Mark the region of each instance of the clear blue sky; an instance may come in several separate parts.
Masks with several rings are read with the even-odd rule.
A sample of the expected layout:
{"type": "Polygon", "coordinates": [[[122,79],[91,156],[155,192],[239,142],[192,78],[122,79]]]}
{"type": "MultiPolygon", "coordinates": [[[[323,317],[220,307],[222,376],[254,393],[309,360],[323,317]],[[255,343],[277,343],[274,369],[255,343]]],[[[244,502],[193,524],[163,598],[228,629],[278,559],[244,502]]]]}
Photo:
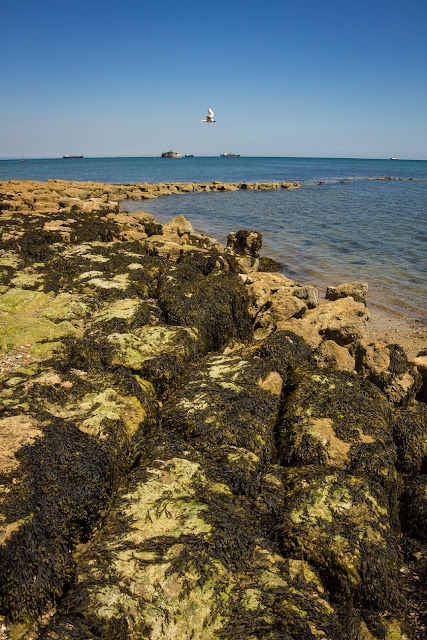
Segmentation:
{"type": "Polygon", "coordinates": [[[427,3],[423,0],[343,0],[265,1],[121,0],[38,0],[4,0],[1,13],[2,33],[0,43],[1,89],[0,112],[0,157],[54,157],[78,152],[87,156],[151,156],[170,149],[202,155],[216,155],[227,150],[245,155],[281,156],[376,157],[427,158],[427,3]],[[208,105],[215,111],[216,125],[202,124],[208,105]]]}

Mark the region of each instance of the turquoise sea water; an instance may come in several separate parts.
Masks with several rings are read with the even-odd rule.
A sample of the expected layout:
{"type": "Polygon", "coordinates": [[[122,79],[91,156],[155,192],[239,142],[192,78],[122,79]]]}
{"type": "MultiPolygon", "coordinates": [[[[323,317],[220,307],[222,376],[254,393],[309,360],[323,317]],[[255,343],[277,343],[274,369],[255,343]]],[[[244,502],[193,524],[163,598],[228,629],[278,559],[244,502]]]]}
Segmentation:
{"type": "Polygon", "coordinates": [[[147,158],[89,158],[65,160],[61,158],[47,159],[0,160],[0,181],[15,179],[42,180],[53,179],[97,181],[109,183],[121,183],[175,181],[205,181],[220,180],[225,182],[244,181],[254,181],[293,180],[304,181],[343,178],[350,176],[389,176],[427,179],[427,161],[346,159],[334,158],[261,158],[253,157],[243,158],[198,157],[177,159],[147,158]]]}
{"type": "Polygon", "coordinates": [[[263,233],[263,253],[274,257],[285,264],[284,273],[299,280],[315,283],[322,287],[359,279],[369,283],[370,291],[369,301],[424,322],[427,318],[427,161],[297,158],[206,158],[181,159],[139,158],[112,158],[72,160],[0,160],[0,180],[19,179],[44,180],[50,178],[117,183],[178,181],[251,181],[296,180],[303,183],[303,188],[295,190],[247,191],[174,195],[152,200],[125,204],[127,209],[143,209],[164,222],[179,213],[189,217],[197,231],[203,231],[223,240],[229,232],[241,229],[252,229],[263,233]],[[401,181],[354,180],[341,182],[347,178],[363,178],[368,177],[388,176],[406,178],[401,181]]]}

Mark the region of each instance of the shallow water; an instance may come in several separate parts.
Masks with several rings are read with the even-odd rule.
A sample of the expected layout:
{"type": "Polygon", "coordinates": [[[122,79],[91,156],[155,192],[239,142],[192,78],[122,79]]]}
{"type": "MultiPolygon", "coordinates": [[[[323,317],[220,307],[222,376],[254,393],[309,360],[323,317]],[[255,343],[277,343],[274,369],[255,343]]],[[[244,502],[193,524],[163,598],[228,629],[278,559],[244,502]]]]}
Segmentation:
{"type": "Polygon", "coordinates": [[[187,194],[165,197],[155,200],[125,204],[127,209],[141,209],[154,214],[160,221],[166,221],[175,215],[182,214],[191,220],[194,227],[224,241],[228,233],[242,228],[260,231],[263,235],[263,253],[285,263],[283,272],[290,277],[324,287],[354,280],[369,282],[369,299],[388,309],[427,322],[427,232],[425,224],[425,210],[422,203],[427,201],[427,182],[357,181],[343,184],[339,182],[293,190],[263,191],[242,191],[226,193],[187,194]]]}
{"type": "Polygon", "coordinates": [[[39,180],[56,179],[118,183],[182,181],[198,182],[220,180],[224,182],[294,180],[303,182],[303,188],[295,190],[184,194],[136,203],[126,202],[126,207],[151,212],[160,220],[165,221],[180,213],[189,218],[196,229],[224,240],[229,232],[243,228],[257,230],[263,234],[263,254],[274,257],[285,264],[284,273],[299,280],[315,283],[322,287],[352,280],[366,281],[369,285],[369,300],[386,308],[426,322],[427,318],[427,161],[302,158],[229,158],[207,157],[180,159],[142,158],[85,158],[76,160],[48,159],[0,160],[0,180],[17,179],[39,180]],[[340,181],[349,178],[362,178],[368,176],[392,176],[406,179],[393,181],[362,180],[340,181]],[[324,185],[315,185],[315,181],[323,181],[324,185]]]}

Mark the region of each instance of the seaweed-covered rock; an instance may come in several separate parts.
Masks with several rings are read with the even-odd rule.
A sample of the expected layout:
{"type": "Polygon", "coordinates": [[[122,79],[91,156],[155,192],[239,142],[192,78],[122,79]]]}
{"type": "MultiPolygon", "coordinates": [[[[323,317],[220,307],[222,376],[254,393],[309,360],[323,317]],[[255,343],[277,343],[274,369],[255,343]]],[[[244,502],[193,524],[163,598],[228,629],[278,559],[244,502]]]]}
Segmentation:
{"type": "Polygon", "coordinates": [[[287,332],[278,332],[260,344],[221,355],[211,356],[190,370],[180,386],[168,399],[163,408],[163,424],[198,448],[215,464],[215,473],[238,495],[243,494],[251,498],[254,507],[262,517],[268,518],[281,501],[280,484],[274,465],[270,468],[277,458],[276,439],[276,426],[288,382],[289,372],[296,364],[311,357],[308,347],[296,336],[287,332]]]}
{"type": "Polygon", "coordinates": [[[74,563],[72,554],[76,545],[88,539],[121,474],[128,464],[127,459],[132,448],[132,442],[141,424],[150,422],[155,414],[151,394],[141,386],[134,396],[79,376],[77,371],[62,375],[53,369],[36,363],[25,370],[19,370],[6,379],[0,393],[0,404],[4,416],[0,421],[3,442],[0,473],[2,487],[0,533],[0,608],[13,619],[31,618],[60,597],[73,572],[74,563]]]}
{"type": "Polygon", "coordinates": [[[259,252],[262,246],[262,236],[260,233],[252,231],[241,230],[234,233],[230,233],[227,238],[227,246],[238,255],[247,256],[258,258],[259,252]]]}
{"type": "Polygon", "coordinates": [[[427,472],[427,408],[424,403],[414,402],[405,408],[398,408],[394,413],[393,429],[397,450],[397,465],[398,469],[407,474],[411,475],[427,472]]]}
{"type": "Polygon", "coordinates": [[[283,559],[251,524],[249,513],[232,495],[226,484],[210,480],[191,448],[184,451],[165,434],[166,446],[155,447],[142,469],[134,472],[130,485],[120,493],[102,531],[78,560],[78,579],[55,617],[41,636],[42,640],[111,637],[189,638],[198,639],[213,638],[255,637],[261,632],[271,634],[280,629],[288,638],[297,640],[302,637],[325,637],[332,640],[341,629],[340,622],[314,569],[303,561],[283,559]]]}
{"type": "Polygon", "coordinates": [[[398,575],[400,560],[396,536],[391,527],[386,502],[381,494],[369,488],[362,478],[343,473],[337,469],[323,470],[308,467],[287,471],[285,483],[286,498],[281,536],[282,544],[287,551],[299,554],[316,565],[323,567],[329,592],[340,598],[349,598],[381,610],[398,605],[400,599],[398,575]]]}
{"type": "Polygon", "coordinates": [[[107,340],[112,349],[112,358],[111,362],[113,366],[124,366],[138,373],[153,383],[160,392],[165,392],[171,384],[174,384],[184,371],[185,367],[198,354],[198,331],[185,327],[171,327],[159,324],[154,326],[147,325],[135,330],[131,333],[112,333],[107,336],[107,340]]]}
{"type": "Polygon", "coordinates": [[[423,474],[407,480],[406,486],[401,499],[401,517],[402,527],[406,533],[424,543],[427,543],[427,474],[423,474]]]}
{"type": "Polygon", "coordinates": [[[402,347],[396,344],[387,344],[381,341],[370,343],[361,340],[357,345],[355,351],[355,358],[356,370],[382,389],[392,403],[396,405],[405,405],[416,396],[422,385],[422,379],[415,365],[410,363],[402,347]]]}
{"type": "Polygon", "coordinates": [[[227,251],[233,255],[238,266],[239,272],[244,274],[258,271],[259,265],[259,251],[262,245],[262,234],[252,231],[241,230],[235,233],[230,233],[227,238],[227,251]]]}
{"type": "Polygon", "coordinates": [[[195,267],[184,264],[166,268],[159,283],[158,296],[158,303],[168,324],[186,326],[197,330],[202,345],[205,351],[219,349],[232,339],[240,340],[246,340],[251,337],[252,329],[247,308],[247,294],[241,281],[232,273],[213,273],[205,277],[195,267]]]}
{"type": "Polygon", "coordinates": [[[396,473],[394,467],[396,456],[390,419],[390,410],[384,397],[376,387],[367,383],[361,383],[355,377],[344,373],[320,370],[304,367],[295,370],[290,379],[293,390],[284,403],[278,428],[280,448],[280,458],[285,464],[298,465],[314,464],[327,465],[345,469],[354,474],[360,473],[367,477],[388,487],[396,489],[396,473]]]}
{"type": "Polygon", "coordinates": [[[191,370],[182,387],[168,401],[164,408],[166,425],[171,429],[192,440],[197,440],[201,447],[226,444],[247,449],[268,463],[275,458],[275,435],[274,430],[283,391],[287,381],[289,369],[306,357],[310,357],[307,346],[296,336],[283,332],[279,332],[258,346],[245,349],[225,355],[216,355],[204,360],[202,364],[191,370]]]}

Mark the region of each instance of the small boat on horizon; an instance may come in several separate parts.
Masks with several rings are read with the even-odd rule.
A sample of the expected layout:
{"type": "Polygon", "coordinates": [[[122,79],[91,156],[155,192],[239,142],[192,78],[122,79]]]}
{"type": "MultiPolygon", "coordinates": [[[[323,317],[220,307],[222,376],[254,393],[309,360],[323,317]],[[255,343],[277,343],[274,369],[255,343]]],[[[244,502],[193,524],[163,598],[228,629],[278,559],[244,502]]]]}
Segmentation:
{"type": "Polygon", "coordinates": [[[194,154],[192,154],[186,153],[184,157],[189,158],[193,158],[195,157],[194,154]]]}
{"type": "Polygon", "coordinates": [[[83,155],[71,155],[65,154],[64,156],[63,154],[63,159],[80,159],[84,157],[83,155]]]}
{"type": "Polygon", "coordinates": [[[228,153],[224,153],[220,154],[220,157],[240,157],[240,154],[228,153]]]}
{"type": "Polygon", "coordinates": [[[397,157],[390,157],[391,160],[396,160],[400,159],[396,156],[397,157]]]}

